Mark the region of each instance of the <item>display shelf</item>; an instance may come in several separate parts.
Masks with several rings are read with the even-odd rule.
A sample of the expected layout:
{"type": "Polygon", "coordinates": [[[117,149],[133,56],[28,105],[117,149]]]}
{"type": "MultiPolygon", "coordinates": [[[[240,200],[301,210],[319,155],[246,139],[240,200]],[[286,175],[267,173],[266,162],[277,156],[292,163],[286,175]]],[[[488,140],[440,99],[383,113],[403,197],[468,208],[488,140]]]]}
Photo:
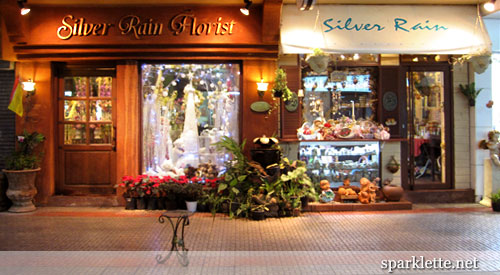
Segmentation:
{"type": "Polygon", "coordinates": [[[352,185],[360,186],[359,180],[364,177],[372,180],[380,175],[380,144],[378,140],[374,141],[364,140],[349,140],[347,141],[342,140],[338,141],[301,141],[299,145],[299,159],[305,162],[307,166],[307,173],[315,183],[325,179],[329,181],[332,188],[342,186],[345,179],[349,179],[352,185]]]}

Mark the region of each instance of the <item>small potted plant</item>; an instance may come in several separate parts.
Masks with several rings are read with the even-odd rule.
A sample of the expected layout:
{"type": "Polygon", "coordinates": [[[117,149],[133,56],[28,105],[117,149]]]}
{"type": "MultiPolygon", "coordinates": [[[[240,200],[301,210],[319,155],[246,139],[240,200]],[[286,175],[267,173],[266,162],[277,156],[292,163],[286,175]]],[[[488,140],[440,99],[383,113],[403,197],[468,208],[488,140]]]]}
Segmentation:
{"type": "Polygon", "coordinates": [[[37,152],[37,147],[45,140],[45,136],[41,133],[35,132],[30,133],[25,130],[22,135],[17,136],[16,143],[16,149],[10,156],[6,158],[6,169],[2,170],[6,175],[8,179],[8,188],[6,194],[8,198],[12,201],[13,205],[9,208],[8,212],[27,212],[34,211],[36,208],[32,201],[37,192],[35,185],[36,176],[38,171],[40,171],[39,163],[44,153],[37,152]]]}
{"type": "Polygon", "coordinates": [[[197,207],[197,201],[201,198],[203,194],[202,191],[202,187],[200,184],[194,183],[188,183],[183,186],[182,194],[184,199],[186,203],[186,206],[188,211],[195,212],[197,207]]]}
{"type": "Polygon", "coordinates": [[[292,99],[292,93],[288,87],[287,86],[287,77],[286,72],[281,68],[277,68],[274,83],[272,90],[274,95],[274,97],[282,97],[285,102],[291,99],[292,99]]]}
{"type": "Polygon", "coordinates": [[[477,96],[478,96],[482,89],[480,89],[476,90],[475,86],[475,82],[471,82],[473,83],[462,85],[461,83],[459,86],[460,90],[464,96],[466,96],[468,100],[470,108],[471,107],[475,106],[477,96]]]}
{"type": "Polygon", "coordinates": [[[491,195],[491,203],[493,211],[498,212],[500,212],[500,190],[498,190],[498,192],[491,195]]]}
{"type": "Polygon", "coordinates": [[[253,206],[250,211],[251,213],[251,218],[254,220],[264,220],[266,217],[266,212],[270,210],[263,204],[261,204],[259,205],[253,206]]]}

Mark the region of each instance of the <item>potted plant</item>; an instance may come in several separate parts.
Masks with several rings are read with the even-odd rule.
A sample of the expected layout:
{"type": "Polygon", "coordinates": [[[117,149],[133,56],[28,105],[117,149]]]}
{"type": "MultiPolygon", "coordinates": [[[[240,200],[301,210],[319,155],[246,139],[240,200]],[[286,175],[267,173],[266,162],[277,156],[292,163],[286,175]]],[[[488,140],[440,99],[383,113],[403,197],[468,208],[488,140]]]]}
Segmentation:
{"type": "Polygon", "coordinates": [[[257,205],[252,207],[250,211],[251,215],[251,218],[254,220],[264,220],[266,217],[266,211],[270,211],[269,210],[265,205],[261,204],[262,205],[257,205]]]}
{"type": "Polygon", "coordinates": [[[120,184],[115,187],[120,187],[124,188],[123,196],[126,202],[125,207],[126,210],[132,210],[136,209],[136,197],[137,197],[136,193],[134,189],[134,185],[133,184],[134,178],[129,176],[123,176],[120,184]]]}
{"type": "Polygon", "coordinates": [[[16,149],[10,156],[6,158],[6,169],[1,170],[6,174],[8,181],[8,188],[6,194],[8,198],[12,201],[13,205],[9,208],[8,212],[27,212],[34,211],[36,208],[33,203],[33,199],[37,192],[35,185],[36,176],[38,171],[40,171],[39,163],[43,154],[41,152],[37,152],[37,147],[45,140],[45,136],[41,133],[35,132],[30,133],[25,130],[22,135],[17,136],[16,143],[16,149]]]}
{"type": "Polygon", "coordinates": [[[491,195],[491,203],[493,211],[498,212],[500,212],[500,190],[498,190],[498,192],[491,195]]]}
{"type": "Polygon", "coordinates": [[[321,49],[317,48],[313,49],[313,53],[309,55],[306,59],[306,61],[309,65],[313,71],[319,74],[322,73],[327,70],[329,61],[329,55],[324,53],[321,49]]]}
{"type": "Polygon", "coordinates": [[[277,68],[274,83],[272,90],[274,95],[274,97],[281,97],[285,101],[292,99],[292,93],[288,87],[287,86],[287,77],[286,72],[281,68],[277,68]]]}
{"type": "Polygon", "coordinates": [[[475,82],[471,82],[473,83],[462,85],[461,83],[459,86],[460,90],[464,96],[466,96],[468,100],[469,104],[471,107],[475,106],[475,102],[477,97],[478,96],[482,89],[475,90],[475,82]]]}
{"type": "Polygon", "coordinates": [[[194,183],[188,183],[183,186],[183,190],[182,193],[186,204],[187,210],[192,212],[196,212],[197,205],[197,201],[202,197],[202,187],[200,184],[194,183]]]}

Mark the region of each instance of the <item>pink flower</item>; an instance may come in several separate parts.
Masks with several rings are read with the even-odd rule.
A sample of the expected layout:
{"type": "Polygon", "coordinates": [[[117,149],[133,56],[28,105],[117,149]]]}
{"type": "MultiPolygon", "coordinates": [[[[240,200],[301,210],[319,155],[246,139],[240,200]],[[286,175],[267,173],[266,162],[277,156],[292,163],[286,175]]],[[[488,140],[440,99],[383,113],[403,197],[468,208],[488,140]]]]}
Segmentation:
{"type": "Polygon", "coordinates": [[[24,142],[25,138],[24,136],[17,136],[18,141],[20,142],[24,142]]]}

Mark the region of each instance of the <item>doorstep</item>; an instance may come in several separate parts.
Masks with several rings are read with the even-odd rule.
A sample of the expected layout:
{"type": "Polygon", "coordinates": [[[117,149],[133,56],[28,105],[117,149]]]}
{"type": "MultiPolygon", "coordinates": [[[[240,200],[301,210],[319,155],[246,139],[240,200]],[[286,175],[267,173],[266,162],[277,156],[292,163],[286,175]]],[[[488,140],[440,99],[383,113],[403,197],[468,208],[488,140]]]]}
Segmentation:
{"type": "Polygon", "coordinates": [[[402,210],[412,210],[412,203],[406,200],[402,200],[398,202],[383,202],[366,204],[358,203],[340,203],[336,202],[330,203],[309,203],[308,206],[303,208],[303,211],[308,212],[338,211],[379,211],[402,210]]]}
{"type": "Polygon", "coordinates": [[[43,204],[43,206],[59,207],[110,207],[123,206],[118,199],[117,195],[97,195],[75,196],[70,196],[58,195],[56,196],[51,196],[46,204],[43,204]]]}
{"type": "Polygon", "coordinates": [[[424,189],[422,190],[405,190],[404,192],[403,199],[410,201],[414,203],[475,203],[475,195],[473,189],[424,189]]]}

